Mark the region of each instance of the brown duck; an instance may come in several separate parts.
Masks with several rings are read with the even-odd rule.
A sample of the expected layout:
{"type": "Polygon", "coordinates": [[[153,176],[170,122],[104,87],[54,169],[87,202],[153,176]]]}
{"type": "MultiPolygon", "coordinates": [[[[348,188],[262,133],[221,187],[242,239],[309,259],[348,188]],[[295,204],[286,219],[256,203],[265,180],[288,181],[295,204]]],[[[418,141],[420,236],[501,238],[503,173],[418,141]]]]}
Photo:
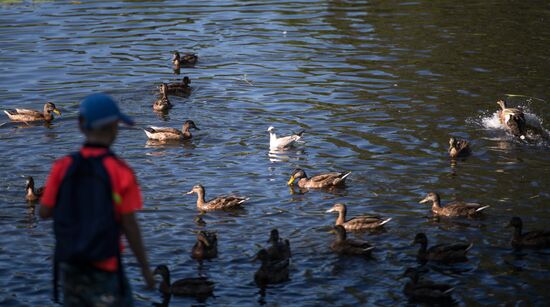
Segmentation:
{"type": "Polygon", "coordinates": [[[160,141],[180,141],[190,139],[192,138],[192,133],[191,135],[190,129],[200,130],[192,120],[188,120],[184,122],[181,131],[175,128],[165,127],[159,127],[151,126],[144,129],[144,131],[148,138],[153,140],[160,141]]]}
{"type": "Polygon", "coordinates": [[[343,186],[347,177],[352,173],[350,172],[332,172],[319,174],[312,177],[308,178],[304,170],[298,168],[293,171],[289,180],[287,183],[289,185],[295,184],[300,188],[304,188],[308,189],[312,188],[317,189],[338,187],[339,186],[343,186]]]}
{"type": "Polygon", "coordinates": [[[467,261],[466,254],[472,247],[474,243],[464,244],[466,243],[444,244],[440,244],[427,248],[428,242],[426,235],[423,233],[418,233],[415,237],[414,244],[420,244],[420,249],[418,250],[417,259],[422,262],[427,261],[434,261],[444,263],[450,263],[463,262],[467,261]]]}
{"type": "Polygon", "coordinates": [[[35,190],[35,185],[34,180],[32,176],[28,176],[26,182],[26,197],[25,195],[26,200],[31,202],[38,201],[42,195],[45,187],[41,187],[35,190]]]}
{"type": "Polygon", "coordinates": [[[217,245],[217,237],[216,233],[212,232],[204,231],[199,231],[197,235],[197,240],[195,244],[192,249],[191,257],[194,259],[199,260],[211,259],[217,257],[218,252],[217,245]]]}
{"type": "Polygon", "coordinates": [[[195,53],[184,54],[182,57],[178,51],[174,51],[172,61],[173,65],[173,69],[177,70],[181,68],[182,66],[185,67],[190,67],[194,66],[197,62],[198,61],[198,57],[195,53]]]}
{"type": "Polygon", "coordinates": [[[526,121],[525,116],[522,110],[518,108],[508,108],[504,100],[500,100],[496,103],[502,108],[498,112],[499,120],[513,135],[522,139],[525,139],[526,129],[526,121]]]}
{"type": "Polygon", "coordinates": [[[240,207],[243,203],[249,199],[249,198],[231,195],[223,196],[219,196],[212,199],[208,201],[205,200],[205,188],[201,185],[195,185],[187,194],[197,193],[197,208],[201,211],[206,211],[223,210],[234,209],[240,207]]]}
{"type": "Polygon", "coordinates": [[[347,237],[345,228],[341,225],[335,226],[333,231],[336,235],[336,239],[332,242],[330,246],[331,250],[339,254],[350,255],[369,256],[374,248],[371,244],[365,241],[360,240],[348,239],[347,237]]]}
{"type": "Polygon", "coordinates": [[[61,115],[61,112],[56,108],[55,104],[51,102],[48,102],[44,105],[43,112],[37,111],[38,110],[25,109],[5,110],[4,111],[11,121],[23,122],[42,121],[48,122],[53,121],[54,117],[52,113],[56,113],[57,115],[61,115]]]}
{"type": "Polygon", "coordinates": [[[162,276],[162,281],[159,286],[159,291],[164,294],[169,294],[177,296],[207,297],[213,294],[214,287],[214,283],[203,277],[193,278],[189,278],[181,279],[171,283],[170,278],[170,273],[168,267],[165,265],[160,265],[155,268],[154,273],[155,275],[158,274],[162,276]]]}
{"type": "Polygon", "coordinates": [[[283,282],[289,280],[289,268],[290,262],[288,258],[283,260],[279,260],[271,259],[268,252],[264,249],[261,249],[257,254],[254,260],[260,260],[261,264],[260,268],[255,272],[254,279],[256,283],[259,287],[263,287],[269,284],[275,284],[283,282]]]}
{"type": "Polygon", "coordinates": [[[335,225],[340,225],[344,227],[347,231],[355,231],[370,230],[375,229],[381,227],[385,224],[391,220],[391,218],[383,219],[382,217],[375,215],[367,215],[357,216],[350,219],[346,221],[346,215],[347,209],[346,205],[341,203],[337,203],[330,209],[326,211],[327,213],[334,212],[338,212],[338,216],[336,220],[335,225]]]}
{"type": "Polygon", "coordinates": [[[278,261],[285,260],[291,258],[291,253],[289,240],[280,238],[278,229],[273,229],[270,233],[270,237],[267,242],[271,245],[267,249],[269,259],[278,261]]]}
{"type": "Polygon", "coordinates": [[[171,94],[178,95],[178,94],[183,95],[187,95],[190,93],[191,89],[192,88],[188,85],[192,82],[188,76],[186,76],[182,79],[182,83],[171,83],[167,84],[166,92],[167,94],[171,94]]]}
{"type": "Polygon", "coordinates": [[[510,227],[514,227],[514,232],[512,237],[511,244],[514,248],[531,248],[535,249],[544,248],[550,248],[550,231],[540,230],[535,230],[524,233],[522,233],[522,228],[523,224],[521,218],[517,217],[513,217],[510,222],[508,226],[510,227]]]}
{"type": "Polygon", "coordinates": [[[173,106],[169,100],[167,94],[167,85],[164,83],[159,86],[160,92],[158,99],[153,103],[153,110],[159,112],[166,111],[173,107],[173,106]]]}
{"type": "Polygon", "coordinates": [[[448,152],[450,157],[453,159],[460,157],[464,157],[469,155],[471,151],[470,149],[469,142],[465,140],[461,139],[457,139],[453,137],[451,137],[449,141],[449,147],[448,152]]]}
{"type": "Polygon", "coordinates": [[[407,268],[402,277],[408,277],[411,279],[405,285],[403,292],[408,298],[414,301],[419,301],[429,303],[434,303],[444,301],[451,301],[452,299],[451,294],[454,289],[451,285],[435,283],[428,280],[420,280],[418,270],[411,268],[407,268]]]}
{"type": "Polygon", "coordinates": [[[476,203],[468,203],[464,202],[456,201],[449,203],[442,207],[440,202],[440,198],[438,194],[434,192],[429,192],[426,197],[419,202],[421,204],[425,203],[432,202],[432,213],[437,216],[454,217],[472,217],[480,214],[484,210],[490,207],[489,205],[484,206],[480,204],[476,203]]]}

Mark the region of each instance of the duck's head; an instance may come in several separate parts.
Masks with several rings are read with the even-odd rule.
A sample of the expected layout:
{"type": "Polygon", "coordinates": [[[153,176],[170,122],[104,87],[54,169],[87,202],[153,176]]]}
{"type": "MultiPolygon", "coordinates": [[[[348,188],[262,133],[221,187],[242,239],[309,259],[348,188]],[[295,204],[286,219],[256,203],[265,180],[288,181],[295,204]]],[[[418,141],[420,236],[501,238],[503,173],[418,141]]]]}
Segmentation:
{"type": "Polygon", "coordinates": [[[439,196],[438,194],[434,192],[431,192],[427,194],[425,198],[418,202],[421,204],[429,202],[439,202],[439,196]]]}
{"type": "Polygon", "coordinates": [[[293,171],[289,180],[287,183],[288,185],[292,185],[296,179],[307,178],[305,171],[299,168],[298,168],[293,171]]]}
{"type": "Polygon", "coordinates": [[[270,243],[277,243],[279,240],[279,234],[278,229],[272,229],[270,233],[270,237],[267,242],[270,243]]]}
{"type": "Polygon", "coordinates": [[[506,117],[506,123],[509,128],[511,133],[515,136],[518,137],[523,140],[525,139],[525,135],[526,129],[525,120],[523,116],[519,114],[508,114],[506,117]]]}
{"type": "Polygon", "coordinates": [[[346,207],[345,204],[339,203],[338,203],[334,205],[333,206],[331,209],[326,210],[326,213],[337,212],[341,212],[346,211],[346,207]]]}
{"type": "Polygon", "coordinates": [[[345,228],[341,225],[336,225],[331,232],[336,234],[337,240],[341,241],[346,240],[346,232],[345,228]]]}
{"type": "Polygon", "coordinates": [[[190,78],[187,76],[185,76],[182,81],[185,86],[186,84],[186,86],[190,84],[191,82],[190,78]]]}
{"type": "Polygon", "coordinates": [[[522,221],[520,217],[512,217],[508,225],[508,227],[521,228],[522,226],[522,221]]]}
{"type": "Polygon", "coordinates": [[[449,144],[450,148],[454,148],[457,147],[457,142],[458,142],[456,138],[452,137],[450,137],[449,142],[449,144]]]}
{"type": "Polygon", "coordinates": [[[44,107],[44,111],[48,113],[52,113],[53,112],[58,115],[61,115],[61,112],[56,107],[54,103],[52,102],[47,102],[44,107]]]}
{"type": "Polygon", "coordinates": [[[267,132],[271,133],[275,131],[275,128],[273,126],[269,126],[271,127],[268,127],[267,132]]]}
{"type": "Polygon", "coordinates": [[[262,249],[258,251],[256,255],[253,259],[253,261],[255,261],[259,260],[263,263],[269,260],[269,256],[267,250],[263,249],[262,249]]]}
{"type": "Polygon", "coordinates": [[[413,244],[417,244],[426,245],[427,243],[427,238],[425,234],[423,233],[417,233],[413,242],[413,244]]]}
{"type": "Polygon", "coordinates": [[[196,130],[200,130],[195,124],[192,120],[188,120],[186,121],[185,121],[183,125],[183,129],[184,131],[188,129],[192,128],[196,130]]]}
{"type": "Polygon", "coordinates": [[[216,235],[213,233],[207,233],[206,231],[202,231],[202,230],[197,233],[197,241],[199,241],[206,245],[208,247],[210,247],[216,240],[216,235]]]}
{"type": "Polygon", "coordinates": [[[163,279],[167,279],[169,277],[170,273],[168,267],[165,265],[159,265],[154,269],[153,274],[155,275],[159,274],[158,275],[162,276],[163,279]]]}
{"type": "Polygon", "coordinates": [[[167,84],[165,83],[163,83],[159,85],[159,90],[161,95],[165,96],[167,91],[167,84]]]}
{"type": "Polygon", "coordinates": [[[173,63],[175,61],[179,61],[180,59],[180,55],[178,51],[173,51],[173,55],[172,59],[173,63]]]}
{"type": "Polygon", "coordinates": [[[26,181],[26,185],[25,189],[27,190],[30,189],[34,189],[34,180],[32,176],[28,176],[30,177],[27,177],[26,181]]]}
{"type": "Polygon", "coordinates": [[[202,185],[198,184],[194,186],[193,187],[189,192],[185,193],[187,194],[200,193],[204,193],[204,187],[202,185]]]}

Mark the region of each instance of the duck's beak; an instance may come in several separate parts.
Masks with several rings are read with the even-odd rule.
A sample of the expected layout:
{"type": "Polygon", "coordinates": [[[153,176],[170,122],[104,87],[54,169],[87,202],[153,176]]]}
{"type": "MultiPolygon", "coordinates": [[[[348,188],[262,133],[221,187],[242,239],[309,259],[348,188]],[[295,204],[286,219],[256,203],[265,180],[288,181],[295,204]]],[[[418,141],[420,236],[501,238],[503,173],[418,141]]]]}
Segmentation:
{"type": "Polygon", "coordinates": [[[58,115],[61,115],[61,113],[57,108],[52,111],[58,115]]]}
{"type": "Polygon", "coordinates": [[[335,208],[330,208],[332,209],[329,209],[324,212],[329,213],[336,211],[335,208]]]}
{"type": "Polygon", "coordinates": [[[287,185],[292,185],[295,179],[294,176],[291,176],[288,182],[287,181],[287,185]]]}
{"type": "Polygon", "coordinates": [[[196,126],[194,126],[194,129],[198,130],[202,130],[200,129],[196,126]]]}
{"type": "Polygon", "coordinates": [[[188,192],[185,193],[187,194],[190,195],[188,194],[192,194],[195,192],[192,190],[188,192]]]}
{"type": "Polygon", "coordinates": [[[425,203],[429,201],[429,198],[427,197],[418,202],[421,204],[425,203]]]}

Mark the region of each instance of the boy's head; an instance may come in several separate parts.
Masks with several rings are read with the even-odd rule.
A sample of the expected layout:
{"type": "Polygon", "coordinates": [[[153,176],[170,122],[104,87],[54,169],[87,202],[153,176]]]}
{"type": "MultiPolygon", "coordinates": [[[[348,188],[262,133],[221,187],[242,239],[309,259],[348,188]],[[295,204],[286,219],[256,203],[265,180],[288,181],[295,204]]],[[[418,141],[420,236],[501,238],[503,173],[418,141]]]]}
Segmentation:
{"type": "Polygon", "coordinates": [[[134,121],[128,116],[120,112],[116,102],[109,95],[99,93],[87,96],[80,105],[79,114],[79,127],[86,137],[86,142],[93,143],[109,146],[114,142],[118,131],[118,123],[121,121],[128,125],[133,125],[134,121]]]}

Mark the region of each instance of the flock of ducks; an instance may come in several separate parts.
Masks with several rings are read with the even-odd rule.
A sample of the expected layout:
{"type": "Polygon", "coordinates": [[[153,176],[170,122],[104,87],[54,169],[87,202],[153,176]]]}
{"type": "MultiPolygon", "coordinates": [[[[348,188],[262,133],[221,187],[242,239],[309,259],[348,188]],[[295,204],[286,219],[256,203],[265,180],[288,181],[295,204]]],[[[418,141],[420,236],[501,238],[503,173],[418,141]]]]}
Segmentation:
{"type": "MultiPolygon", "coordinates": [[[[365,257],[369,257],[375,247],[367,241],[348,238],[347,232],[361,232],[379,229],[391,221],[391,217],[386,218],[376,215],[361,215],[347,219],[347,206],[339,202],[325,212],[338,214],[332,231],[336,237],[330,244],[330,249],[338,254],[365,257]]],[[[290,240],[281,238],[277,229],[273,229],[267,241],[268,245],[258,251],[254,259],[262,262],[254,276],[254,280],[260,287],[289,280],[289,268],[291,260],[290,240]]],[[[410,279],[404,286],[403,293],[412,300],[432,302],[451,301],[453,288],[451,285],[441,284],[420,278],[423,271],[417,268],[407,268],[402,276],[410,279]]],[[[434,262],[449,264],[467,261],[466,253],[473,247],[472,243],[437,244],[428,248],[428,237],[423,233],[417,233],[413,242],[420,246],[416,257],[419,263],[434,262]]],[[[163,277],[158,290],[168,297],[175,295],[207,297],[213,294],[215,283],[204,277],[186,278],[172,282],[168,265],[159,265],[153,272],[163,277]]],[[[343,187],[352,172],[327,172],[308,177],[303,169],[298,168],[293,171],[287,184],[305,190],[316,189],[327,190],[343,187]]],[[[455,201],[442,205],[438,193],[430,192],[419,203],[431,203],[431,210],[434,216],[450,218],[474,218],[480,216],[490,206],[473,203],[455,201]]],[[[207,200],[205,188],[201,185],[196,185],[186,194],[197,194],[196,206],[201,213],[218,210],[231,210],[243,206],[250,198],[234,195],[221,195],[207,200]]],[[[539,230],[523,233],[522,220],[518,217],[513,217],[508,225],[514,228],[511,244],[514,248],[550,248],[550,231],[539,230]]],[[[518,108],[508,108],[503,100],[496,102],[501,108],[498,113],[501,124],[514,136],[524,140],[528,127],[522,110],[518,108]]],[[[187,140],[193,138],[190,129],[200,130],[192,120],[186,120],[181,129],[151,126],[143,130],[149,139],[162,142],[187,140]]],[[[191,257],[200,262],[218,257],[218,238],[215,232],[202,230],[197,233],[196,242],[191,251],[191,257]]],[[[168,95],[189,95],[191,81],[186,75],[180,83],[162,83],[159,87],[159,97],[153,104],[153,111],[164,112],[172,108],[168,95]]],[[[53,114],[61,115],[54,103],[49,102],[44,105],[43,112],[25,109],[4,110],[11,121],[23,122],[43,121],[48,123],[54,119],[53,114]]],[[[282,137],[276,135],[275,128],[271,126],[267,130],[270,136],[269,141],[269,150],[287,150],[301,140],[304,131],[282,137]]],[[[468,156],[471,152],[468,141],[450,137],[448,153],[452,160],[468,156]]],[[[195,54],[186,54],[182,56],[176,50],[172,60],[174,71],[178,73],[181,67],[191,67],[197,63],[199,57],[195,54]]],[[[28,177],[26,184],[26,199],[30,202],[38,201],[44,188],[36,189],[33,177],[28,177]]],[[[200,215],[194,221],[199,225],[205,225],[200,215]]]]}

